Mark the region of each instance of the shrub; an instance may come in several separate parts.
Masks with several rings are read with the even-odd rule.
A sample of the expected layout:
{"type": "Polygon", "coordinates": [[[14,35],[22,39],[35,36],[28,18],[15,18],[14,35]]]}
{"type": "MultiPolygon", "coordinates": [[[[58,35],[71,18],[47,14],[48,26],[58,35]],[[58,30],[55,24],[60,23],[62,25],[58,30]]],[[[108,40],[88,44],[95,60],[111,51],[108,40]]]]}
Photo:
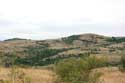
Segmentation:
{"type": "Polygon", "coordinates": [[[103,58],[96,58],[95,56],[91,56],[93,57],[86,58],[86,61],[88,65],[88,68],[91,69],[102,67],[106,66],[107,62],[105,58],[101,57],[103,58]]]}
{"type": "Polygon", "coordinates": [[[96,57],[88,57],[90,58],[82,59],[78,59],[72,58],[64,60],[56,64],[55,68],[55,72],[56,72],[58,76],[56,82],[57,83],[90,83],[90,81],[94,81],[92,82],[97,83],[98,80],[97,80],[99,76],[96,72],[95,75],[96,75],[96,79],[95,77],[90,77],[91,70],[94,68],[105,66],[105,60],[101,59],[97,59],[96,57]]]}
{"type": "Polygon", "coordinates": [[[63,82],[61,81],[63,81],[67,83],[70,83],[68,82],[73,83],[82,83],[83,81],[87,81],[88,79],[88,74],[86,70],[84,73],[83,69],[84,70],[87,68],[84,66],[88,65],[82,60],[77,60],[74,58],[70,58],[72,59],[68,59],[61,61],[63,62],[59,62],[56,66],[56,72],[59,76],[58,82],[59,81],[63,82]]]}

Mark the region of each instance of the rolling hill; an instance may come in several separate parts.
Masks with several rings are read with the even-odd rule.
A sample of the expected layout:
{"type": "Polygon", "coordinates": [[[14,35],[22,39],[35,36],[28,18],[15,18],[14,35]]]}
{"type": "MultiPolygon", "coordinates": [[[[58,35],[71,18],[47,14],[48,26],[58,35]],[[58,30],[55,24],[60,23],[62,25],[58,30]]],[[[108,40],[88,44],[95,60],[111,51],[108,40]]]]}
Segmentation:
{"type": "MultiPolygon", "coordinates": [[[[40,40],[30,40],[17,38],[9,39],[4,41],[0,41],[0,55],[2,63],[9,64],[9,62],[6,62],[6,58],[8,61],[12,59],[11,55],[15,55],[16,59],[16,64],[26,65],[37,66],[41,66],[55,63],[55,62],[65,58],[72,57],[82,57],[85,55],[102,55],[112,57],[110,56],[116,56],[118,57],[124,52],[125,48],[125,37],[110,37],[94,34],[81,34],[79,35],[73,35],[71,36],[58,39],[40,40]]],[[[113,61],[117,61],[117,57],[116,59],[113,57],[113,61]]]]}

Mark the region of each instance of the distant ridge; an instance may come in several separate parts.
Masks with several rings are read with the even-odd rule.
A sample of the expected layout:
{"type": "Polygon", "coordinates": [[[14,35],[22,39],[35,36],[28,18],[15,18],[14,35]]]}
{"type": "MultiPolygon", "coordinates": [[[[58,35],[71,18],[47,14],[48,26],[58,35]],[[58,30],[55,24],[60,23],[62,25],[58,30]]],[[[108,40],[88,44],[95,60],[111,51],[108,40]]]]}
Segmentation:
{"type": "MultiPolygon", "coordinates": [[[[107,36],[93,33],[86,33],[82,34],[76,34],[68,36],[57,38],[55,38],[51,39],[53,38],[49,39],[39,39],[39,41],[42,40],[53,40],[63,38],[68,38],[73,36],[82,37],[96,37],[109,38],[113,37],[118,38],[125,38],[125,36],[107,36]]],[[[6,39],[4,40],[0,40],[1,41],[10,41],[23,40],[35,40],[33,39],[28,39],[15,37],[15,38],[6,39]]],[[[36,39],[36,41],[37,41],[37,40],[36,39]]]]}
{"type": "Polygon", "coordinates": [[[12,39],[7,39],[3,41],[11,41],[22,40],[27,40],[29,39],[17,38],[10,38],[12,39]]]}

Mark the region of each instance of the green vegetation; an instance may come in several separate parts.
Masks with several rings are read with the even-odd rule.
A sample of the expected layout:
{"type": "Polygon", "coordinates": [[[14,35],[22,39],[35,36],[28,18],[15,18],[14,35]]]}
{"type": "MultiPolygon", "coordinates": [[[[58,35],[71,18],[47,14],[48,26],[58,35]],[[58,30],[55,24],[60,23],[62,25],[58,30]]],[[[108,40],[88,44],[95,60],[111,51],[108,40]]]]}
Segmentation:
{"type": "Polygon", "coordinates": [[[70,36],[66,38],[62,38],[63,41],[67,44],[72,44],[74,40],[78,40],[79,39],[79,35],[72,35],[74,36],[70,36]]]}
{"type": "Polygon", "coordinates": [[[56,64],[55,71],[57,73],[58,77],[56,80],[56,83],[96,83],[98,82],[97,78],[98,79],[99,76],[100,78],[100,74],[98,73],[94,73],[93,77],[92,75],[91,77],[90,74],[92,69],[105,66],[106,63],[105,60],[100,58],[101,59],[98,59],[94,57],[90,57],[88,58],[82,59],[84,58],[76,59],[74,58],[66,59],[56,64]]]}
{"type": "Polygon", "coordinates": [[[1,55],[0,58],[1,58],[0,61],[1,59],[0,63],[2,63],[0,65],[7,67],[11,67],[14,63],[15,65],[15,59],[16,61],[17,57],[15,53],[5,53],[1,55]]]}
{"type": "Polygon", "coordinates": [[[27,48],[29,49],[24,51],[27,56],[23,57],[22,56],[18,56],[18,53],[9,52],[7,53],[2,53],[0,56],[0,60],[2,61],[0,61],[2,66],[6,67],[10,67],[14,64],[20,66],[42,66],[46,65],[53,64],[56,62],[61,61],[59,60],[65,59],[71,57],[76,57],[74,58],[82,57],[86,57],[90,55],[91,54],[87,53],[81,54],[81,53],[76,55],[74,54],[67,55],[65,56],[66,55],[57,56],[54,58],[50,58],[54,56],[54,55],[58,55],[58,53],[66,51],[71,49],[75,49],[74,48],[64,49],[52,49],[40,47],[29,47],[31,48],[27,48]]]}
{"type": "Polygon", "coordinates": [[[59,53],[68,50],[66,49],[55,49],[41,48],[31,48],[29,49],[25,51],[25,52],[29,55],[23,58],[18,58],[16,61],[17,64],[20,64],[34,66],[41,66],[54,63],[55,61],[59,59],[60,58],[52,59],[47,57],[49,57],[53,56],[59,53]]]}
{"type": "Polygon", "coordinates": [[[110,37],[112,38],[108,38],[105,40],[109,42],[118,43],[125,42],[125,37],[110,37]]]}
{"type": "Polygon", "coordinates": [[[84,60],[88,63],[88,66],[87,66],[89,70],[96,68],[107,66],[107,60],[104,58],[97,58],[95,56],[89,57],[84,60]]]}
{"type": "MultiPolygon", "coordinates": [[[[78,54],[78,55],[67,55],[67,56],[63,56],[62,58],[61,56],[58,56],[54,58],[48,58],[46,57],[44,58],[42,57],[42,55],[37,55],[37,56],[29,56],[29,57],[25,57],[25,58],[18,58],[16,59],[16,63],[17,65],[24,65],[24,66],[27,65],[27,66],[44,66],[44,65],[50,65],[50,64],[53,64],[60,61],[59,61],[70,57],[79,58],[79,57],[86,57],[86,56],[84,56],[84,54],[78,54]]],[[[85,53],[86,54],[86,53],[85,53]]]]}
{"type": "Polygon", "coordinates": [[[59,61],[60,60],[71,57],[84,57],[86,55],[90,55],[88,53],[75,55],[75,54],[64,56],[66,55],[62,56],[64,55],[60,56],[56,56],[55,58],[50,58],[54,56],[54,55],[58,55],[58,53],[64,52],[68,50],[74,49],[75,48],[61,49],[54,49],[44,48],[39,46],[37,47],[31,47],[27,49],[29,50],[25,50],[25,53],[29,55],[27,56],[22,58],[18,57],[15,62],[16,62],[17,65],[21,65],[36,66],[42,66],[51,64],[55,64],[54,63],[59,61]]]}
{"type": "Polygon", "coordinates": [[[11,38],[13,39],[8,39],[3,41],[11,41],[22,40],[27,40],[27,39],[15,38],[11,38]]]}

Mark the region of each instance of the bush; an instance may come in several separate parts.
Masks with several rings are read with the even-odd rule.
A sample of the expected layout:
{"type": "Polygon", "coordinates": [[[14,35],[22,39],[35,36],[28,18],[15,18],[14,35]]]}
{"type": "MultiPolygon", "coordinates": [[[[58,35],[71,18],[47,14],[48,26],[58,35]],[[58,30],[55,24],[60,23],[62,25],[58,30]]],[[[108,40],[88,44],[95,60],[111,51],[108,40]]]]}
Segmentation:
{"type": "Polygon", "coordinates": [[[82,83],[83,81],[87,81],[88,79],[88,75],[87,71],[84,72],[83,70],[88,70],[86,69],[87,67],[86,61],[85,63],[83,60],[77,60],[74,58],[70,58],[72,59],[68,59],[61,61],[63,62],[59,62],[56,66],[56,72],[59,76],[60,81],[59,79],[58,81],[64,82],[63,81],[67,83],[70,83],[68,82],[73,83],[82,83]]]}
{"type": "Polygon", "coordinates": [[[103,58],[96,58],[95,56],[91,56],[93,57],[86,58],[86,61],[88,65],[88,68],[91,69],[102,67],[106,66],[107,62],[105,58],[101,57],[103,58]]]}
{"type": "Polygon", "coordinates": [[[72,58],[64,60],[56,64],[55,69],[56,74],[57,72],[58,77],[56,81],[56,83],[90,83],[90,81],[94,81],[92,82],[97,83],[98,80],[96,79],[100,76],[97,74],[95,72],[95,75],[97,75],[95,79],[95,77],[90,77],[91,70],[94,68],[105,66],[105,60],[101,59],[97,59],[96,57],[88,57],[90,58],[82,59],[78,59],[72,58]]]}

